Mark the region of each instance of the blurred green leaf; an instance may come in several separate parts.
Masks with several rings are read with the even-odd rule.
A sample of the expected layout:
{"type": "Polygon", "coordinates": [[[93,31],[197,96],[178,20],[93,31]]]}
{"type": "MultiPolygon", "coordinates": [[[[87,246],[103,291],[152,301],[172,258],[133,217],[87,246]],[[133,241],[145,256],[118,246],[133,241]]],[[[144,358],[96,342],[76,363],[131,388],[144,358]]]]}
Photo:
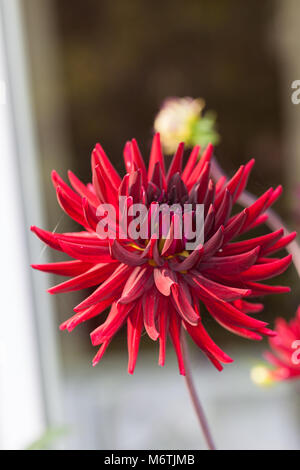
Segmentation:
{"type": "Polygon", "coordinates": [[[26,448],[26,450],[42,450],[49,449],[54,443],[56,441],[70,433],[69,432],[69,429],[65,427],[62,427],[58,428],[48,428],[42,436],[40,437],[26,448]]]}

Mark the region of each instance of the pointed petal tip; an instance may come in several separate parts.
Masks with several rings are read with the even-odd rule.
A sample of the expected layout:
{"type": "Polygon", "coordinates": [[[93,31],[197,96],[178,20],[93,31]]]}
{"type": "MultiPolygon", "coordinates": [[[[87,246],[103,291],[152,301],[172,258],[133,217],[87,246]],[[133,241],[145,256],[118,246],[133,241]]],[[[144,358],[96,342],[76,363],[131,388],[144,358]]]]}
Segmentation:
{"type": "Polygon", "coordinates": [[[133,365],[129,365],[128,368],[128,374],[132,376],[133,375],[134,375],[135,366],[133,365]]]}
{"type": "Polygon", "coordinates": [[[250,169],[251,170],[255,164],[256,163],[256,159],[255,158],[251,158],[247,163],[246,166],[248,169],[248,170],[250,169]]]}
{"type": "Polygon", "coordinates": [[[60,323],[59,330],[62,331],[63,331],[67,329],[67,325],[68,321],[65,322],[64,321],[61,325],[60,323]]]}
{"type": "Polygon", "coordinates": [[[55,287],[56,286],[49,288],[45,291],[48,293],[52,295],[56,294],[55,287]]]}

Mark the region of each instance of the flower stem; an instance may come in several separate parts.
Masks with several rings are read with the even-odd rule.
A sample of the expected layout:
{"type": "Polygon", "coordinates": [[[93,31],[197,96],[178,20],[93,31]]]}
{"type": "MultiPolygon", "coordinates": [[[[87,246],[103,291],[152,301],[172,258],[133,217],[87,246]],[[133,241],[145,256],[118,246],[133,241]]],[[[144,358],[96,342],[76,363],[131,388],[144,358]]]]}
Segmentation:
{"type": "MultiPolygon", "coordinates": [[[[281,218],[277,214],[274,210],[268,209],[266,212],[268,216],[266,223],[272,230],[278,230],[283,228],[285,235],[289,235],[291,233],[281,218]]],[[[285,249],[292,255],[295,268],[300,278],[300,244],[295,240],[289,244],[285,249]]],[[[257,198],[248,191],[243,191],[238,200],[238,201],[242,206],[247,207],[255,202],[256,202],[257,198]]],[[[225,176],[228,180],[227,176],[214,158],[212,162],[212,174],[215,180],[225,176]]]]}
{"type": "Polygon", "coordinates": [[[208,424],[204,411],[196,391],[191,371],[189,353],[184,331],[182,331],[181,342],[184,361],[186,375],[185,376],[185,380],[196,414],[201,428],[207,444],[209,450],[216,450],[216,449],[208,424]]]}

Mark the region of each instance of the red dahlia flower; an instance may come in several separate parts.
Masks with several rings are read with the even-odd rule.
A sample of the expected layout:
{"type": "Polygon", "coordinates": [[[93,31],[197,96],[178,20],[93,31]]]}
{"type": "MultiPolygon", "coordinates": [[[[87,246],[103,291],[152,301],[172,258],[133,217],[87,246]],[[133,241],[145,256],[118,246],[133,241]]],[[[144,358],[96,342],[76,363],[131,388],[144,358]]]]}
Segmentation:
{"type": "Polygon", "coordinates": [[[267,360],[274,366],[274,369],[267,371],[268,377],[268,381],[280,381],[300,378],[300,308],[299,306],[295,318],[288,322],[282,318],[277,318],[275,326],[275,331],[277,335],[268,341],[273,352],[267,351],[264,355],[267,360]]]}
{"type": "Polygon", "coordinates": [[[257,238],[233,242],[232,240],[264,222],[267,217],[265,212],[277,199],[281,193],[281,187],[267,190],[253,205],[231,216],[232,209],[246,185],[254,160],[241,167],[229,181],[221,179],[215,183],[210,176],[210,164],[213,148],[209,145],[200,159],[198,145],[193,149],[183,170],[183,144],[179,145],[167,173],[158,133],[154,137],[147,171],[136,141],[127,142],[124,151],[126,174],[122,179],[113,167],[101,146],[97,144],[92,153],[92,183],[85,185],[72,173],[68,172],[72,190],[54,171],[52,177],[59,203],[64,211],[84,228],[83,232],[58,234],[32,227],[37,236],[54,249],[62,251],[75,259],[71,261],[32,266],[36,269],[72,278],[48,290],[53,294],[97,286],[95,291],[74,309],[75,315],[61,325],[61,329],[73,330],[76,326],[111,307],[106,320],[91,333],[92,344],[101,346],[93,361],[93,366],[99,361],[116,332],[127,322],[129,360],[128,373],[134,372],[142,332],[144,328],[152,340],[159,340],[159,365],[164,366],[167,336],[171,338],[177,355],[180,373],[185,374],[180,338],[183,327],[218,370],[222,369],[221,363],[229,363],[233,360],[215,344],[206,331],[204,307],[216,321],[231,332],[255,340],[261,339],[263,335],[272,335],[266,323],[246,315],[259,312],[263,305],[249,302],[249,298],[275,293],[290,292],[288,287],[266,285],[259,282],[282,273],[291,262],[291,256],[276,258],[269,257],[287,245],[296,235],[283,236],[283,229],[257,238]],[[142,203],[150,207],[176,203],[204,204],[204,244],[188,252],[185,238],[175,240],[174,231],[179,215],[173,212],[168,238],[153,236],[147,240],[132,240],[128,238],[100,239],[97,233],[97,207],[102,203],[109,203],[119,210],[119,196],[124,196],[128,208],[134,203],[142,203]]]}

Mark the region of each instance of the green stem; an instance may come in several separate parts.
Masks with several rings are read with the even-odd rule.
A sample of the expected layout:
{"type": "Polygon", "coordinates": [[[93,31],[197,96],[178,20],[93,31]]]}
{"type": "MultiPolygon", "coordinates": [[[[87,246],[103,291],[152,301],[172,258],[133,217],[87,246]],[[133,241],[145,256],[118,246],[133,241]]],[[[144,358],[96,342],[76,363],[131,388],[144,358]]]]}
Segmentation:
{"type": "Polygon", "coordinates": [[[181,342],[184,361],[186,376],[185,374],[185,379],[186,383],[197,417],[205,439],[209,450],[216,450],[216,448],[211,434],[205,414],[202,406],[196,391],[191,371],[189,353],[184,331],[182,331],[181,342]]]}

